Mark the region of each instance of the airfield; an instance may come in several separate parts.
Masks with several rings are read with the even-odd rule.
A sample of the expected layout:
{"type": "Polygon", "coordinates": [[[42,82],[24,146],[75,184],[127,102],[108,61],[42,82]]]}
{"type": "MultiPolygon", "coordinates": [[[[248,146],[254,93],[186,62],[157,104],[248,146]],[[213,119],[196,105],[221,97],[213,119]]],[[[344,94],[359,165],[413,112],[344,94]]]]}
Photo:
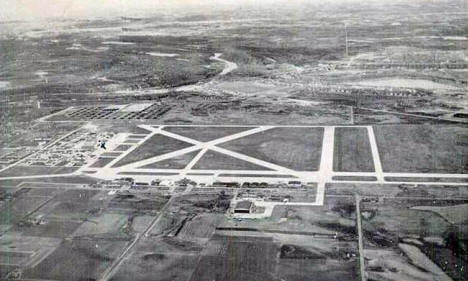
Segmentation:
{"type": "Polygon", "coordinates": [[[461,126],[443,127],[424,125],[363,126],[359,125],[333,126],[217,125],[138,125],[142,133],[136,134],[126,133],[106,134],[114,136],[108,140],[107,150],[96,148],[91,159],[71,173],[64,173],[60,170],[74,167],[55,166],[55,171],[46,165],[37,167],[38,172],[28,176],[8,176],[9,171],[14,171],[21,163],[3,169],[0,174],[4,180],[50,177],[60,177],[74,175],[90,175],[101,180],[112,180],[128,176],[134,178],[136,182],[144,182],[149,183],[157,177],[172,183],[187,178],[199,184],[208,185],[237,182],[241,185],[246,182],[285,183],[296,180],[304,184],[309,182],[317,184],[317,204],[322,205],[326,183],[346,182],[351,183],[383,183],[428,185],[442,183],[449,185],[464,185],[468,179],[465,172],[467,159],[463,157],[467,152],[462,139],[466,136],[461,126]],[[422,139],[420,135],[439,130],[439,135],[434,134],[430,138],[422,139]],[[413,150],[415,143],[419,143],[420,150],[413,150]],[[49,172],[40,174],[41,169],[49,172]]]}
{"type": "Polygon", "coordinates": [[[437,1],[372,1],[321,5],[322,1],[279,1],[270,5],[257,4],[228,7],[211,7],[170,11],[161,10],[142,16],[31,21],[0,21],[0,275],[0,280],[41,281],[442,281],[468,281],[468,133],[466,4],[459,0],[437,1]],[[104,140],[106,149],[97,146],[104,140]]]}
{"type": "MultiPolygon", "coordinates": [[[[178,280],[205,280],[226,275],[233,263],[237,271],[234,281],[254,277],[258,280],[280,280],[270,274],[273,269],[279,277],[297,279],[316,273],[325,280],[374,280],[361,278],[388,278],[394,264],[401,266],[409,262],[397,255],[396,247],[411,257],[411,261],[424,268],[432,268],[430,274],[417,268],[417,278],[450,278],[425,256],[430,255],[437,264],[449,263],[444,269],[454,274],[461,261],[451,260],[449,252],[433,256],[427,252],[430,247],[444,247],[442,242],[450,229],[447,220],[456,225],[464,225],[461,215],[468,201],[467,174],[453,156],[466,153],[466,147],[459,140],[464,131],[458,126],[414,125],[363,126],[359,125],[317,126],[251,125],[181,125],[143,124],[127,127],[126,132],[116,132],[112,127],[87,123],[64,135],[38,153],[43,155],[65,140],[80,148],[89,147],[91,156],[80,167],[36,166],[37,156],[33,154],[2,170],[0,180],[6,187],[4,195],[13,197],[11,205],[2,205],[2,238],[0,268],[3,275],[52,280],[81,280],[85,277],[97,280],[163,280],[169,276],[178,280]],[[85,146],[88,134],[97,137],[108,136],[107,149],[85,146]],[[249,213],[235,213],[236,204],[252,201],[256,209],[249,213]],[[132,178],[134,185],[112,185],[123,178],[132,178]],[[91,271],[70,270],[72,263],[88,267],[91,271]],[[236,255],[245,255],[248,250],[252,258],[236,261],[236,255]],[[310,269],[297,274],[297,262],[310,269]],[[162,274],[159,278],[152,277],[155,265],[162,274]],[[24,169],[28,170],[28,175],[15,174],[24,169]],[[8,249],[6,245],[16,245],[19,250],[8,249]],[[443,138],[445,146],[435,150],[443,138]],[[62,172],[66,168],[73,172],[62,172]]],[[[406,276],[416,267],[402,267],[395,279],[406,276]]]]}

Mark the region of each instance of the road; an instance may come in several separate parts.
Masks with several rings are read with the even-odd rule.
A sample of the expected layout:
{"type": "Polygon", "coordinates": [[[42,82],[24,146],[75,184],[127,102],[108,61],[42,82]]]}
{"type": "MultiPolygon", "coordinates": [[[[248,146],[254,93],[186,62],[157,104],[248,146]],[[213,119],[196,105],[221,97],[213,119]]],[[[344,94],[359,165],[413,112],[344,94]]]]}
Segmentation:
{"type": "Polygon", "coordinates": [[[360,207],[360,203],[361,199],[359,195],[355,195],[356,207],[357,226],[358,230],[358,245],[359,251],[360,271],[361,281],[366,281],[365,272],[365,268],[363,240],[362,225],[360,207]]]}
{"type": "Polygon", "coordinates": [[[178,197],[177,195],[173,195],[168,201],[160,211],[158,216],[155,216],[150,224],[147,228],[142,234],[138,234],[135,238],[114,261],[111,266],[107,268],[103,275],[98,281],[107,281],[115,274],[125,258],[129,253],[132,248],[140,241],[142,237],[147,237],[150,233],[154,227],[160,220],[162,216],[167,209],[170,205],[174,198],[178,197]]]}
{"type": "Polygon", "coordinates": [[[225,63],[225,67],[219,75],[222,76],[227,74],[238,68],[238,66],[237,64],[220,58],[220,56],[223,54],[221,53],[215,53],[215,55],[209,58],[212,60],[214,60],[219,61],[225,63]]]}

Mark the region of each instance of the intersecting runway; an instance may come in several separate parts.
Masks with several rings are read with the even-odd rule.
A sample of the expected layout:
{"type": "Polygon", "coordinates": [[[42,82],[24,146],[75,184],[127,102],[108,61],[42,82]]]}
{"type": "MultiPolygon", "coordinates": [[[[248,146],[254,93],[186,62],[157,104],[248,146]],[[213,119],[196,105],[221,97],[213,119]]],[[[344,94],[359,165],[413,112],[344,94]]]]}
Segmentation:
{"type": "MultiPolygon", "coordinates": [[[[436,185],[467,185],[467,183],[457,181],[457,179],[468,179],[468,174],[422,173],[388,173],[383,171],[373,126],[346,126],[347,127],[366,128],[374,165],[374,172],[343,172],[333,171],[335,136],[335,128],[344,126],[279,126],[263,125],[242,126],[247,130],[204,142],[165,130],[165,125],[138,125],[149,132],[129,149],[118,156],[102,168],[92,168],[90,163],[71,174],[23,176],[19,177],[4,177],[0,179],[27,179],[56,176],[57,177],[95,173],[91,176],[105,180],[110,180],[131,174],[136,181],[148,182],[157,177],[175,181],[185,178],[191,178],[197,182],[209,184],[219,180],[218,175],[223,174],[222,181],[253,182],[261,182],[276,183],[282,180],[298,180],[302,182],[308,182],[315,183],[317,187],[316,201],[312,203],[287,203],[291,205],[323,205],[327,183],[371,183],[380,184],[387,183],[391,184],[436,185]],[[320,162],[318,171],[299,171],[237,152],[220,147],[217,145],[270,130],[278,127],[295,128],[324,128],[323,135],[320,162]],[[131,153],[141,145],[157,134],[161,135],[190,144],[191,146],[164,154],[140,160],[118,167],[112,166],[131,153]],[[197,169],[192,169],[209,150],[265,168],[265,171],[251,170],[197,169]],[[177,157],[194,151],[198,151],[195,157],[182,169],[154,169],[142,168],[143,166],[177,157]],[[454,179],[443,183],[435,181],[412,182],[402,181],[387,181],[385,177],[408,178],[423,178],[428,179],[437,178],[454,179]],[[335,176],[356,177],[376,177],[375,181],[347,180],[333,180],[335,176]],[[240,179],[236,174],[243,174],[240,179]]],[[[170,127],[208,127],[237,127],[239,126],[213,125],[170,125],[170,127]]],[[[130,134],[119,134],[119,139],[124,140],[130,134]]]]}

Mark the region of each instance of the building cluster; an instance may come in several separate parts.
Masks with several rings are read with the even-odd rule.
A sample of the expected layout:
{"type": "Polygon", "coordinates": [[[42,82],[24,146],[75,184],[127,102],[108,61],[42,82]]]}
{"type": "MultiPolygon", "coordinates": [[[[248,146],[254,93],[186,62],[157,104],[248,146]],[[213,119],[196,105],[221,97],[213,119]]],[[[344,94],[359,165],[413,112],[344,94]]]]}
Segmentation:
{"type": "Polygon", "coordinates": [[[73,167],[79,167],[84,165],[93,159],[97,156],[97,141],[101,139],[109,139],[113,137],[114,133],[101,132],[97,133],[84,130],[80,130],[57,142],[40,153],[37,154],[25,161],[24,165],[29,166],[41,166],[54,167],[58,166],[73,167]]]}

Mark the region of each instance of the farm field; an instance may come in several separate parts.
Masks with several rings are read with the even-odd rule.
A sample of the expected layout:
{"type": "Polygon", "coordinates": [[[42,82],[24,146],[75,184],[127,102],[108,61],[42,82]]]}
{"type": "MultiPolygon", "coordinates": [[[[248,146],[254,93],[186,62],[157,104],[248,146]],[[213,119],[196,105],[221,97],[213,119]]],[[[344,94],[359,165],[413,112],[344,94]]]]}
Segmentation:
{"type": "Polygon", "coordinates": [[[318,170],[321,156],[322,148],[323,128],[285,128],[279,127],[221,144],[220,146],[226,149],[241,153],[256,158],[295,170],[300,171],[313,171],[318,170]]]}
{"type": "Polygon", "coordinates": [[[28,215],[48,202],[52,197],[46,196],[30,196],[26,193],[19,196],[11,201],[4,204],[0,210],[0,224],[12,224],[17,223],[24,219],[28,215]]]}
{"type": "Polygon", "coordinates": [[[318,280],[328,281],[343,280],[359,280],[357,243],[336,242],[335,240],[319,239],[314,240],[310,239],[310,243],[297,245],[293,244],[282,245],[280,257],[277,267],[278,276],[283,280],[300,281],[312,276],[318,280]],[[317,247],[318,244],[321,244],[325,247],[317,247]]]}
{"type": "Polygon", "coordinates": [[[201,253],[202,257],[189,281],[216,280],[234,280],[239,281],[243,280],[272,281],[281,280],[272,274],[274,272],[276,257],[278,250],[278,245],[274,243],[271,238],[263,237],[243,237],[214,235],[210,241],[206,249],[201,253]],[[240,259],[237,257],[244,257],[240,259]]]}
{"type": "Polygon", "coordinates": [[[75,221],[71,221],[60,219],[48,219],[47,224],[37,225],[28,224],[20,225],[16,225],[11,228],[11,231],[20,233],[25,236],[42,237],[47,237],[58,238],[62,239],[68,237],[80,226],[82,222],[77,220],[75,221]]]}
{"type": "Polygon", "coordinates": [[[333,168],[334,171],[347,172],[372,172],[375,170],[368,136],[366,128],[344,127],[337,127],[335,130],[334,157],[333,168]]]}
{"type": "Polygon", "coordinates": [[[128,233],[125,233],[125,227],[127,226],[128,216],[123,214],[119,214],[106,212],[96,217],[97,216],[90,217],[83,223],[80,226],[73,234],[73,238],[80,238],[93,237],[98,238],[102,237],[109,238],[119,238],[123,239],[128,238],[128,233]]]}
{"type": "Polygon", "coordinates": [[[467,219],[460,216],[462,212],[466,211],[466,204],[462,204],[449,200],[440,200],[416,199],[412,200],[404,199],[384,200],[380,203],[363,203],[361,208],[366,256],[369,261],[368,272],[374,278],[389,278],[396,281],[411,273],[413,280],[421,279],[432,280],[452,278],[454,280],[466,280],[465,270],[467,263],[466,254],[461,249],[466,246],[467,228],[463,226],[467,219]],[[380,263],[380,269],[374,266],[380,263]],[[396,266],[397,272],[391,269],[396,266]]]}
{"type": "Polygon", "coordinates": [[[387,126],[374,126],[375,135],[384,172],[403,172],[426,173],[466,173],[468,165],[468,147],[463,140],[466,139],[466,128],[453,126],[419,125],[404,125],[394,126],[391,125],[387,126]]]}
{"type": "Polygon", "coordinates": [[[174,254],[170,252],[162,251],[158,252],[146,251],[137,251],[130,256],[130,258],[125,261],[118,271],[110,280],[113,281],[125,281],[129,280],[136,281],[155,281],[178,280],[187,280],[191,275],[198,260],[198,256],[191,254],[174,254]],[[154,273],[158,271],[158,275],[154,273]]]}
{"type": "Polygon", "coordinates": [[[67,280],[71,281],[96,280],[101,276],[104,271],[120,253],[122,249],[126,244],[126,241],[104,240],[103,239],[95,240],[73,239],[75,240],[66,240],[51,254],[34,268],[26,270],[23,274],[23,278],[39,278],[49,280],[67,280]]]}

